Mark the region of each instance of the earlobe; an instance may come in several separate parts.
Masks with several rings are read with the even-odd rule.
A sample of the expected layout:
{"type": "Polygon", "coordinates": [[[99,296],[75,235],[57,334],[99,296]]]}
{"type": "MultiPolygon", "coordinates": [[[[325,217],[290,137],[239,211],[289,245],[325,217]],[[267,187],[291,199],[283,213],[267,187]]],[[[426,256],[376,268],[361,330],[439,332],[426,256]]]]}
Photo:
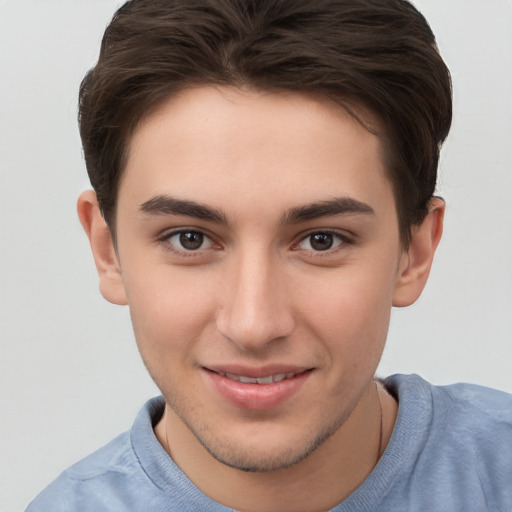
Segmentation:
{"type": "Polygon", "coordinates": [[[420,296],[426,284],[433,261],[434,255],[442,235],[445,204],[441,198],[432,198],[429,207],[429,213],[420,225],[413,226],[411,240],[409,247],[403,254],[393,297],[393,306],[404,307],[413,304],[420,296]]]}
{"type": "Polygon", "coordinates": [[[127,300],[119,260],[113,243],[110,231],[101,213],[97,200],[95,191],[89,190],[82,193],[79,197],[77,203],[77,210],[80,221],[89,239],[100,282],[100,290],[104,298],[109,302],[120,305],[127,305],[127,300]]]}

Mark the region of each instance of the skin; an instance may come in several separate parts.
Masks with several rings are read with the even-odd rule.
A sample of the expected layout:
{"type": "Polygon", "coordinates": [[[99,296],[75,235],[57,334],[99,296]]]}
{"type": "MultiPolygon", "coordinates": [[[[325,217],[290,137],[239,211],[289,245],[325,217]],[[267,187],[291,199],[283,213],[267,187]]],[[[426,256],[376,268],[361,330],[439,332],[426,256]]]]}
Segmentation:
{"type": "MultiPolygon", "coordinates": [[[[250,511],[314,511],[332,508],[354,490],[372,470],[391,435],[397,408],[395,401],[372,380],[384,347],[392,306],[407,306],[416,300],[425,285],[442,228],[444,203],[434,199],[425,222],[413,228],[411,244],[406,251],[401,247],[395,201],[383,162],[381,142],[339,106],[326,99],[292,92],[274,93],[201,86],[173,96],[141,123],[133,136],[125,170],[119,188],[116,222],[117,248],[114,247],[92,191],[84,192],[78,202],[79,215],[91,242],[104,297],[113,303],[129,305],[139,350],[150,373],[166,400],[165,414],[154,430],[162,445],[195,485],[215,500],[233,508],[250,511]],[[254,383],[248,400],[235,403],[218,390],[231,380],[214,373],[227,368],[232,373],[266,376],[288,369],[303,373],[290,396],[281,399],[279,384],[263,397],[254,383]]],[[[369,112],[359,111],[372,125],[379,124],[369,112]]]]}

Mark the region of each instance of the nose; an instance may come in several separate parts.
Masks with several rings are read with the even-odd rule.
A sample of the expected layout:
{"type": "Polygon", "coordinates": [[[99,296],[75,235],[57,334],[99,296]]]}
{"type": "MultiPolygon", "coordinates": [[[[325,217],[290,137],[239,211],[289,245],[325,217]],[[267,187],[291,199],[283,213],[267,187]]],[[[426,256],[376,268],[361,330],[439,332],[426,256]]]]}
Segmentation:
{"type": "Polygon", "coordinates": [[[221,334],[227,338],[241,350],[257,352],[265,349],[273,342],[286,338],[293,332],[295,325],[293,310],[288,290],[286,274],[278,258],[267,254],[258,255],[256,251],[248,251],[245,255],[240,256],[234,266],[230,266],[229,274],[224,282],[220,309],[217,318],[217,327],[221,334]]]}

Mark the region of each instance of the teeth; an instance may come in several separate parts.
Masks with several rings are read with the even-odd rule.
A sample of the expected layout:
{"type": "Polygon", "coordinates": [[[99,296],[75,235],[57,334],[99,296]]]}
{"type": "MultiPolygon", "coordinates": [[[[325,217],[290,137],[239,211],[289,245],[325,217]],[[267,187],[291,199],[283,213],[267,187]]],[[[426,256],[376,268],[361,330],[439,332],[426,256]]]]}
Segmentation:
{"type": "Polygon", "coordinates": [[[252,383],[257,383],[257,378],[253,378],[244,376],[239,376],[238,379],[240,382],[245,383],[249,383],[254,384],[252,383]]]}
{"type": "Polygon", "coordinates": [[[238,381],[242,383],[255,384],[269,384],[275,382],[279,382],[285,379],[294,377],[296,373],[292,372],[273,375],[270,375],[266,377],[259,377],[257,378],[240,375],[229,373],[219,372],[219,374],[228,378],[232,380],[238,381]]]}
{"type": "Polygon", "coordinates": [[[268,384],[273,382],[273,377],[271,376],[267,376],[269,377],[258,378],[256,379],[258,384],[268,384]]]}

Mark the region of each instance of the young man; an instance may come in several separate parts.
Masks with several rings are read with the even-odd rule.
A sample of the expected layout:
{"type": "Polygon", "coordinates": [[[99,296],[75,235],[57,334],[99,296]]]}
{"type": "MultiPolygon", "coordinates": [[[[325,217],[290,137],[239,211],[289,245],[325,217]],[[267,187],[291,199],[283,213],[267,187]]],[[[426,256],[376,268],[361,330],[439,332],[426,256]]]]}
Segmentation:
{"type": "Polygon", "coordinates": [[[163,396],[145,404],[131,430],[61,474],[29,507],[29,511],[205,510],[282,511],[509,510],[512,506],[512,399],[503,393],[468,385],[435,387],[415,376],[394,376],[381,382],[373,379],[384,345],[392,306],[409,306],[421,295],[442,230],[444,202],[434,196],[439,151],[451,122],[451,81],[425,19],[404,0],[134,0],[121,7],[105,33],[99,61],[83,81],[80,93],[80,127],[87,167],[94,190],[80,195],[77,210],[92,247],[103,296],[112,303],[129,305],[138,346],[145,363],[163,396]]]}

